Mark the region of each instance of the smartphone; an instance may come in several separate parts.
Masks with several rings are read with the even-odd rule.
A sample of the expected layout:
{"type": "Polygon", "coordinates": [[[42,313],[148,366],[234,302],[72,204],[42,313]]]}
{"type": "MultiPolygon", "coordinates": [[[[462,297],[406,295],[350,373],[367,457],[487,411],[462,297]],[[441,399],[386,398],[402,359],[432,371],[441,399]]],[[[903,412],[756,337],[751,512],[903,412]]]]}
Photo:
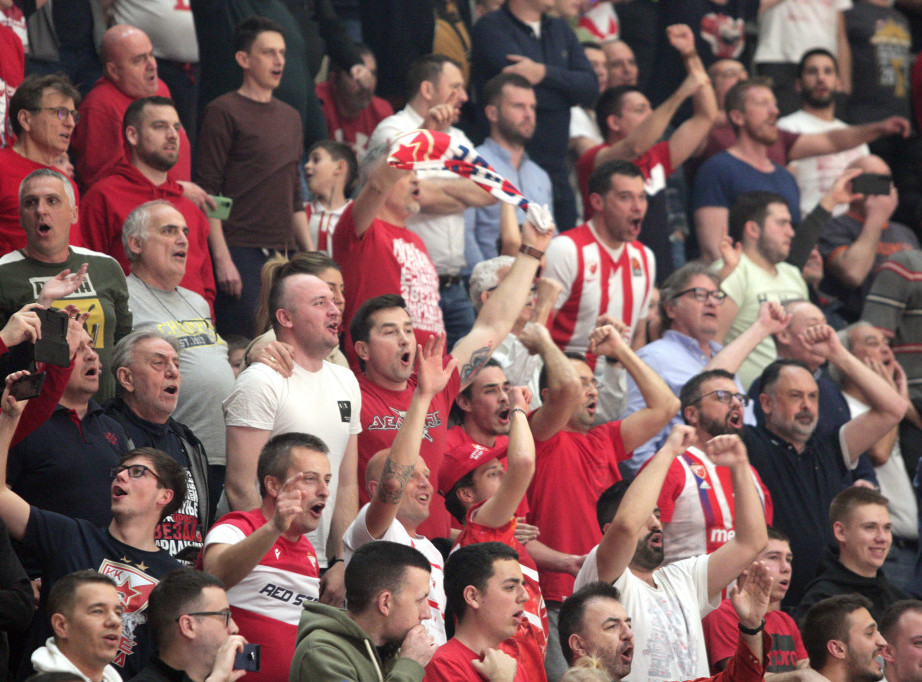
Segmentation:
{"type": "Polygon", "coordinates": [[[255,672],[259,672],[260,668],[260,645],[249,643],[244,645],[244,650],[235,657],[234,665],[234,669],[239,670],[243,670],[255,672]]]}
{"type": "Polygon", "coordinates": [[[868,173],[864,173],[852,179],[852,192],[867,195],[889,195],[891,187],[892,179],[891,175],[868,173]]]}
{"type": "Polygon", "coordinates": [[[43,362],[65,367],[69,366],[71,356],[66,336],[68,327],[68,316],[66,312],[52,308],[34,309],[41,321],[41,338],[34,344],[34,358],[36,362],[43,362]]]}
{"type": "Polygon", "coordinates": [[[46,376],[46,372],[40,372],[21,377],[12,383],[10,387],[10,394],[19,401],[35,398],[40,395],[46,376]]]}
{"type": "Polygon", "coordinates": [[[233,199],[229,197],[225,197],[220,195],[209,195],[216,204],[216,208],[208,211],[208,217],[217,219],[222,220],[228,220],[233,203],[233,199]]]}

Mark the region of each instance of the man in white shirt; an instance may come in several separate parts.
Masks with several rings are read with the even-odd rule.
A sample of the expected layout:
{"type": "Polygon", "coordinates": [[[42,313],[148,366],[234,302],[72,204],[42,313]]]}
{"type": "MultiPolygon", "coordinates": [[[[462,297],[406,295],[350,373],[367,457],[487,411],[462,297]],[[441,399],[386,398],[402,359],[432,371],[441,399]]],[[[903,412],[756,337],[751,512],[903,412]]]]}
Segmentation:
{"type": "MultiPolygon", "coordinates": [[[[469,180],[460,177],[449,171],[434,171],[421,176],[433,183],[420,183],[421,213],[406,220],[406,227],[421,236],[439,275],[441,305],[450,348],[472,328],[475,316],[464,285],[461,280],[461,271],[465,266],[465,233],[464,208],[494,204],[496,200],[469,180]]],[[[380,144],[390,145],[399,135],[418,129],[428,129],[450,134],[453,146],[462,145],[473,151],[474,145],[462,131],[452,126],[458,117],[461,105],[467,101],[464,78],[458,63],[443,55],[424,55],[411,64],[407,77],[409,101],[405,108],[379,123],[369,141],[368,150],[380,144]]]]}

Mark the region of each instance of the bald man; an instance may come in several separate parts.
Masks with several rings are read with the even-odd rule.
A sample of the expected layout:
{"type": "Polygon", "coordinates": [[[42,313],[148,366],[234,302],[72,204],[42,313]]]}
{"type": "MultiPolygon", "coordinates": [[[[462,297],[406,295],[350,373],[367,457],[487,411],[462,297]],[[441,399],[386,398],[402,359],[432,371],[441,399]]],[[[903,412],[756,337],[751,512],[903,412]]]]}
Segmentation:
{"type": "MultiPolygon", "coordinates": [[[[157,95],[170,98],[170,90],[157,74],[157,64],[150,39],[143,31],[128,25],[116,25],[105,32],[102,42],[103,75],[80,105],[80,119],[74,131],[71,147],[75,156],[75,166],[82,188],[86,189],[98,180],[109,175],[118,161],[131,160],[121,133],[124,114],[130,103],[139,98],[157,95]]],[[[179,134],[179,157],[177,163],[168,173],[169,177],[182,185],[185,195],[202,208],[207,202],[207,194],[191,182],[191,145],[184,129],[179,134]]]]}

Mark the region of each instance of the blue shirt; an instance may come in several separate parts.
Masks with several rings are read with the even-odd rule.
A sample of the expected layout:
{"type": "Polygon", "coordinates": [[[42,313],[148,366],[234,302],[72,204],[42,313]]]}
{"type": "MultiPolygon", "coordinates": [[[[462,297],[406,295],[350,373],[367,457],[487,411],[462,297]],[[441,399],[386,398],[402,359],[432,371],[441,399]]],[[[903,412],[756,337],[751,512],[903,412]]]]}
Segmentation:
{"type": "MultiPolygon", "coordinates": [[[[711,359],[704,354],[696,340],[675,330],[665,331],[663,338],[646,345],[637,351],[637,355],[663,379],[677,397],[687,380],[702,372],[711,359]]],[[[684,422],[681,415],[677,413],[664,428],[645,444],[635,449],[633,457],[621,465],[635,475],[641,467],[665,442],[673,426],[684,422]]],[[[626,416],[645,408],[647,404],[632,376],[628,375],[628,386],[626,416]]],[[[712,340],[709,344],[712,358],[723,347],[712,340]]]]}
{"type": "Polygon", "coordinates": [[[714,156],[704,163],[696,175],[692,197],[692,209],[696,210],[703,207],[718,207],[731,208],[739,196],[747,192],[759,190],[774,192],[785,198],[788,204],[792,220],[795,225],[800,222],[800,192],[793,175],[783,167],[773,163],[774,169],[771,173],[763,172],[725,151],[714,156]]]}
{"type": "MultiPolygon", "coordinates": [[[[547,173],[523,152],[519,168],[517,170],[511,160],[511,153],[494,141],[490,136],[476,150],[499,174],[516,186],[529,201],[542,205],[553,206],[553,195],[551,181],[547,173]]],[[[472,268],[479,262],[498,256],[499,252],[497,245],[500,235],[500,203],[478,208],[470,208],[465,211],[465,253],[468,268],[472,268]]],[[[525,214],[521,209],[517,209],[517,216],[520,224],[524,222],[525,214]]]]}

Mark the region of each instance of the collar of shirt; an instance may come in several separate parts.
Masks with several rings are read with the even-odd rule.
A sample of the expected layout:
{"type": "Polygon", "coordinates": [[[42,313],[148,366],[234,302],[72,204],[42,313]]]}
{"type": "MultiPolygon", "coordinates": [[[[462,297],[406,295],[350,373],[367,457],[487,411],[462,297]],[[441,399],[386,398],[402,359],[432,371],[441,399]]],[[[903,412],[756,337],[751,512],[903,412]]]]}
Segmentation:
{"type": "MultiPolygon", "coordinates": [[[[674,343],[679,344],[686,348],[689,352],[700,356],[705,357],[701,350],[698,342],[694,338],[669,328],[662,337],[674,343]]],[[[712,356],[721,350],[722,346],[713,340],[708,343],[712,356]]]]}

